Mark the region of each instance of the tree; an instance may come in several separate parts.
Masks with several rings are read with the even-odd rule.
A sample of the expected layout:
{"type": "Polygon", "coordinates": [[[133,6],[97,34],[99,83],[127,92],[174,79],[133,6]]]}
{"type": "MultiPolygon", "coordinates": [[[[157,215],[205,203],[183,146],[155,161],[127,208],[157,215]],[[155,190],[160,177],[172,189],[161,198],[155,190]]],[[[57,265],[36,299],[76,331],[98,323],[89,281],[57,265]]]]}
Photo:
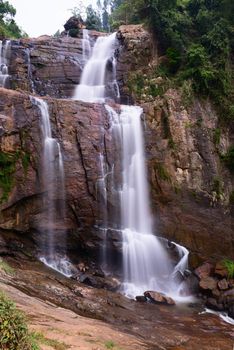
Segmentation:
{"type": "Polygon", "coordinates": [[[23,31],[19,28],[14,19],[15,13],[16,15],[16,10],[8,1],[0,0],[0,37],[3,38],[7,37],[11,38],[19,38],[23,36],[26,36],[26,33],[22,32],[23,31]]]}
{"type": "Polygon", "coordinates": [[[87,29],[100,31],[102,29],[102,25],[101,20],[99,16],[95,10],[93,9],[92,5],[89,5],[86,9],[86,22],[85,20],[86,27],[87,29]]]}

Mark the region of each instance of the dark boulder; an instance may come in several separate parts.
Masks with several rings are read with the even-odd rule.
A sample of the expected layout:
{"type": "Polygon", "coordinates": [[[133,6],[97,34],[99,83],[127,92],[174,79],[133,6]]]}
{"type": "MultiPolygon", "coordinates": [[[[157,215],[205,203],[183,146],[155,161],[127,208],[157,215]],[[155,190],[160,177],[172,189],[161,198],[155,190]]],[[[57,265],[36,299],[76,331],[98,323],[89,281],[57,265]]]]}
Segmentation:
{"type": "Polygon", "coordinates": [[[144,291],[144,296],[149,299],[150,302],[158,304],[175,305],[175,301],[171,298],[167,296],[162,293],[154,291],[146,291],[145,293],[144,291]]]}

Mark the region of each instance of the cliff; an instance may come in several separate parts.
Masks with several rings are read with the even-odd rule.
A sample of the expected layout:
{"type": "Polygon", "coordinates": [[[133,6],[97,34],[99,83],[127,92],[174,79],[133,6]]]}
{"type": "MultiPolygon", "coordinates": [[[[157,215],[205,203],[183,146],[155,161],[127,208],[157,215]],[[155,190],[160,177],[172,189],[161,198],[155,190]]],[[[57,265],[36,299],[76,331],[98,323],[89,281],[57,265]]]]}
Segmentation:
{"type": "MultiPolygon", "coordinates": [[[[39,110],[31,101],[29,95],[35,93],[46,96],[46,100],[49,106],[53,135],[61,142],[64,159],[66,179],[66,219],[63,224],[58,219],[55,225],[58,249],[63,250],[59,238],[60,233],[65,231],[68,235],[68,251],[74,256],[88,250],[97,256],[102,241],[98,225],[103,221],[98,209],[100,201],[96,187],[101,176],[100,154],[104,154],[110,166],[117,151],[111,140],[110,131],[110,119],[103,105],[95,105],[69,100],[61,99],[71,96],[75,86],[79,81],[82,68],[82,46],[81,39],[43,37],[38,39],[25,39],[12,42],[12,51],[9,70],[11,76],[10,83],[12,88],[20,91],[1,89],[0,94],[0,141],[0,159],[3,170],[0,177],[1,207],[0,225],[1,235],[5,241],[1,246],[2,251],[6,251],[10,243],[10,250],[34,247],[35,255],[40,252],[40,241],[43,237],[46,208],[43,198],[43,184],[41,180],[41,165],[42,141],[39,110]]],[[[117,49],[117,75],[123,103],[133,100],[144,108],[146,151],[153,212],[155,220],[155,233],[182,244],[191,251],[191,263],[194,267],[202,260],[210,258],[234,257],[233,241],[234,237],[233,205],[229,200],[234,188],[234,184],[232,175],[219,156],[225,154],[233,141],[233,131],[229,127],[220,126],[216,111],[209,100],[202,101],[170,85],[157,71],[158,64],[163,58],[157,55],[157,49],[152,47],[150,36],[141,26],[122,26],[118,33],[119,45],[117,49]]],[[[60,202],[59,194],[53,201],[60,202]]],[[[114,216],[110,213],[109,220],[114,220],[114,216]]],[[[114,207],[114,198],[109,207],[114,207]]],[[[114,236],[113,242],[119,238],[114,236]]]]}

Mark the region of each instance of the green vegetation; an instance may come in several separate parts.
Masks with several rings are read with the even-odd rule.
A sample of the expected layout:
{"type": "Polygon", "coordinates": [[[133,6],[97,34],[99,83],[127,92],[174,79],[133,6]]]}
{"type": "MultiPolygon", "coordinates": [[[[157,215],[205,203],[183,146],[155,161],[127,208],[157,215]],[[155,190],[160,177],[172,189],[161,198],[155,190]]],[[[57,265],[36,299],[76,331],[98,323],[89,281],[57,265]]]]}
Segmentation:
{"type": "Polygon", "coordinates": [[[19,153],[18,152],[14,153],[8,153],[0,152],[0,187],[3,191],[2,196],[0,199],[0,203],[7,200],[9,193],[10,193],[13,186],[13,176],[11,176],[15,173],[16,161],[17,161],[19,157],[19,153]]]}
{"type": "Polygon", "coordinates": [[[4,271],[6,274],[10,275],[14,275],[15,271],[8,263],[4,261],[0,258],[0,270],[4,271]]]}
{"type": "Polygon", "coordinates": [[[57,340],[46,338],[42,333],[38,332],[35,332],[31,334],[31,336],[33,340],[36,344],[41,344],[49,346],[56,350],[65,350],[69,348],[64,342],[61,342],[57,340]]]}
{"type": "Polygon", "coordinates": [[[4,0],[0,0],[0,39],[7,38],[19,38],[27,36],[27,34],[22,31],[15,22],[14,17],[16,14],[16,10],[9,2],[4,0]]]}
{"type": "Polygon", "coordinates": [[[228,259],[224,259],[223,262],[223,264],[226,268],[228,272],[228,278],[232,279],[233,277],[234,279],[234,261],[228,259]]]}
{"type": "Polygon", "coordinates": [[[218,199],[220,199],[221,195],[222,197],[223,191],[223,185],[221,179],[218,177],[214,177],[212,186],[212,190],[216,193],[218,199]]]}
{"type": "Polygon", "coordinates": [[[162,163],[157,163],[155,166],[155,170],[161,180],[170,182],[171,181],[169,173],[167,171],[162,163]]]}
{"type": "Polygon", "coordinates": [[[30,162],[30,155],[27,153],[22,151],[18,151],[10,153],[0,151],[0,187],[2,190],[2,196],[0,199],[0,203],[1,203],[7,200],[8,196],[12,189],[14,184],[14,178],[13,176],[16,170],[16,164],[18,160],[21,160],[21,163],[23,167],[26,176],[27,172],[30,162]]]}
{"type": "Polygon", "coordinates": [[[216,128],[215,130],[214,128],[214,132],[213,139],[214,143],[216,146],[220,144],[221,133],[221,129],[220,128],[216,128]]]}
{"type": "Polygon", "coordinates": [[[109,342],[108,340],[105,344],[105,347],[108,349],[114,349],[115,345],[115,344],[111,339],[109,342]]]}
{"type": "Polygon", "coordinates": [[[24,314],[16,308],[15,304],[10,300],[2,293],[0,293],[0,348],[3,350],[40,350],[33,338],[31,333],[29,331],[26,322],[24,314]]]}
{"type": "MultiPolygon", "coordinates": [[[[233,76],[234,22],[233,18],[234,4],[232,0],[132,0],[131,2],[126,0],[111,1],[112,11],[110,22],[112,26],[117,28],[120,24],[143,23],[150,29],[159,44],[159,50],[164,59],[161,64],[161,69],[164,73],[175,85],[180,86],[187,97],[187,102],[195,95],[205,98],[212,99],[218,110],[222,120],[229,122],[234,119],[234,99],[233,76]]],[[[153,96],[158,92],[150,92],[153,96]]],[[[140,90],[144,89],[140,86],[140,90]]]]}

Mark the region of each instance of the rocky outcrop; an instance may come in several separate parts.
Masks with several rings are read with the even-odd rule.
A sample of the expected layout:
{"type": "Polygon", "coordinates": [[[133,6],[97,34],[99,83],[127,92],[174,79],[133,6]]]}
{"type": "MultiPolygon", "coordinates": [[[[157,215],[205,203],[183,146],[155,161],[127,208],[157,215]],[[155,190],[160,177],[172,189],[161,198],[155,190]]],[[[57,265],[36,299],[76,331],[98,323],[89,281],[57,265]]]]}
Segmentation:
{"type": "Polygon", "coordinates": [[[80,38],[73,38],[67,37],[55,38],[46,36],[35,39],[26,39],[16,40],[11,42],[11,49],[10,72],[11,78],[10,82],[11,88],[16,89],[33,92],[43,96],[47,95],[58,98],[71,97],[76,86],[79,82],[83,65],[82,58],[82,43],[80,38]]]}
{"type": "Polygon", "coordinates": [[[159,64],[164,59],[158,55],[157,48],[153,48],[150,36],[142,26],[123,26],[119,28],[118,37],[121,43],[118,56],[117,75],[124,101],[134,100],[136,104],[141,105],[144,111],[146,150],[148,161],[149,179],[151,191],[152,205],[155,221],[155,233],[181,243],[191,251],[190,262],[192,266],[196,266],[207,257],[215,258],[225,256],[234,258],[234,232],[233,205],[230,200],[234,187],[233,176],[222,161],[221,155],[226,153],[228,149],[233,143],[234,137],[232,129],[220,124],[218,116],[210,101],[201,101],[194,97],[189,84],[180,89],[171,89],[169,80],[160,76],[159,64]]]}
{"type": "MultiPolygon", "coordinates": [[[[132,98],[144,109],[146,148],[153,213],[155,218],[155,233],[185,245],[191,252],[191,265],[195,266],[208,257],[225,257],[234,258],[234,236],[233,205],[228,201],[234,187],[233,177],[222,161],[220,155],[225,153],[234,140],[232,130],[220,126],[217,114],[209,101],[200,101],[191,96],[188,88],[183,91],[170,88],[169,83],[156,72],[160,59],[155,48],[152,48],[150,35],[141,25],[136,26],[122,26],[117,34],[120,44],[117,54],[117,79],[119,83],[123,102],[129,102],[132,98]]],[[[79,82],[82,66],[82,39],[65,37],[60,38],[42,37],[37,39],[23,39],[12,42],[10,69],[12,88],[34,92],[47,96],[54,136],[60,141],[64,155],[65,164],[67,199],[67,219],[63,229],[69,232],[68,246],[73,247],[87,247],[97,250],[102,235],[95,225],[102,225],[102,219],[98,208],[103,196],[97,193],[97,185],[101,175],[100,154],[103,154],[109,170],[120,150],[111,141],[109,118],[103,105],[91,105],[73,101],[58,100],[54,98],[71,97],[75,86],[79,82]]],[[[1,151],[10,154],[10,158],[0,160],[1,164],[8,162],[8,170],[14,181],[2,184],[4,201],[1,207],[2,213],[0,221],[2,230],[23,233],[21,237],[30,232],[35,240],[40,236],[37,232],[43,232],[42,187],[40,161],[42,142],[40,134],[39,111],[31,103],[27,94],[1,90],[0,102],[1,110],[1,151]]],[[[110,194],[108,217],[113,227],[117,227],[116,199],[110,194]]],[[[110,249],[120,250],[119,233],[115,230],[109,230],[110,249]]],[[[101,33],[91,32],[93,38],[101,33]]]]}
{"type": "Polygon", "coordinates": [[[133,101],[132,96],[128,88],[129,73],[138,71],[139,69],[143,69],[147,67],[152,58],[153,51],[151,37],[149,33],[144,29],[143,25],[126,25],[120,27],[118,32],[117,37],[119,41],[119,47],[117,53],[118,60],[117,71],[117,78],[120,90],[122,103],[129,104],[133,101]]]}
{"type": "MultiPolygon", "coordinates": [[[[87,104],[78,101],[58,100],[50,98],[47,101],[50,113],[53,137],[59,141],[63,152],[65,173],[66,200],[66,221],[61,223],[58,217],[55,222],[56,238],[56,249],[63,251],[64,247],[60,246],[59,233],[67,231],[67,249],[76,253],[83,248],[98,250],[99,242],[101,238],[97,226],[101,221],[98,208],[99,196],[97,186],[98,180],[101,176],[100,153],[106,154],[111,160],[113,148],[111,148],[108,132],[110,126],[107,113],[103,105],[87,104]]],[[[1,138],[0,159],[3,169],[0,178],[1,215],[0,220],[0,229],[5,238],[11,238],[10,234],[17,232],[19,240],[29,237],[36,243],[36,247],[40,250],[40,243],[43,239],[46,222],[46,214],[49,203],[45,203],[43,193],[44,193],[42,175],[42,147],[43,143],[40,123],[41,117],[39,108],[32,103],[29,95],[1,88],[0,95],[0,106],[1,110],[0,121],[1,138]]],[[[60,201],[59,192],[54,200],[56,209],[56,203],[60,201]]]]}

